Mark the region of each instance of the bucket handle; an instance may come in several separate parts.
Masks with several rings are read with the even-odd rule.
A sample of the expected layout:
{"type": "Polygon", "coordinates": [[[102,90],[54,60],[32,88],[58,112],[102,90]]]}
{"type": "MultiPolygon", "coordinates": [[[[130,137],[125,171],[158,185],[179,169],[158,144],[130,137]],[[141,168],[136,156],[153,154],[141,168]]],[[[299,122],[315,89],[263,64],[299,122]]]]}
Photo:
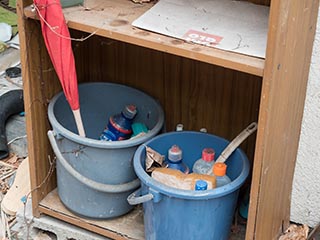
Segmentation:
{"type": "Polygon", "coordinates": [[[145,195],[141,196],[141,187],[134,192],[130,194],[127,198],[128,203],[131,205],[135,205],[147,202],[153,199],[154,197],[152,193],[149,193],[145,195]]]}
{"type": "MultiPolygon", "coordinates": [[[[249,136],[254,132],[258,129],[257,128],[258,124],[256,122],[252,122],[249,126],[245,128],[242,132],[233,139],[223,151],[220,155],[216,161],[216,163],[220,162],[224,163],[228,158],[241,143],[249,136]]],[[[212,172],[211,170],[210,173],[212,172]]]]}
{"type": "Polygon", "coordinates": [[[75,178],[80,182],[88,187],[101,192],[112,193],[117,193],[126,192],[135,189],[140,186],[140,180],[137,178],[134,180],[130,182],[122,184],[113,185],[100,183],[90,179],[82,175],[71,166],[63,156],[59,149],[55,138],[56,134],[54,131],[49,130],[47,134],[53,150],[55,154],[65,169],[75,178]]]}

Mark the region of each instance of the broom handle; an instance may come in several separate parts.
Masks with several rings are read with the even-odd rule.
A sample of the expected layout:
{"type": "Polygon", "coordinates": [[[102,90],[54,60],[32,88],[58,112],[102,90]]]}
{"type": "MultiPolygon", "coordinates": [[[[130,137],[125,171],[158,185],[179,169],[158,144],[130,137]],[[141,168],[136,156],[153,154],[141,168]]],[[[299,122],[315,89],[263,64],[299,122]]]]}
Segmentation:
{"type": "Polygon", "coordinates": [[[82,121],[80,110],[80,108],[76,110],[72,110],[73,112],[74,117],[78,131],[78,132],[80,136],[85,137],[85,133],[82,121]]]}

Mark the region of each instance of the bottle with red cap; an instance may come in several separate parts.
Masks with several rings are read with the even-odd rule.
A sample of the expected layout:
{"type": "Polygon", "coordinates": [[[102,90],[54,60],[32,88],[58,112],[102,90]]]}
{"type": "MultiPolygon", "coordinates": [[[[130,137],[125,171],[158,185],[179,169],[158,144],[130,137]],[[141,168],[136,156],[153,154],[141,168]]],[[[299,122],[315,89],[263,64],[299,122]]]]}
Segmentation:
{"type": "Polygon", "coordinates": [[[182,152],[181,148],[177,145],[173,145],[168,151],[168,155],[166,160],[165,161],[165,165],[169,168],[175,169],[179,170],[184,173],[187,174],[189,173],[189,168],[184,162],[183,164],[182,156],[182,152]]]}
{"type": "Polygon", "coordinates": [[[221,187],[231,182],[231,179],[226,175],[227,165],[224,163],[218,162],[220,163],[215,163],[213,167],[213,171],[212,176],[213,174],[216,178],[216,188],[221,187]]]}
{"type": "Polygon", "coordinates": [[[132,128],[131,128],[133,120],[135,117],[137,113],[137,109],[135,105],[131,104],[125,106],[121,113],[115,115],[110,117],[108,123],[106,127],[100,136],[100,140],[109,141],[118,141],[128,139],[131,137],[132,133],[132,128]]]}
{"type": "Polygon", "coordinates": [[[195,162],[192,169],[194,173],[203,174],[207,174],[207,173],[212,167],[214,163],[215,152],[214,149],[210,148],[204,148],[202,152],[202,157],[195,162]]]}

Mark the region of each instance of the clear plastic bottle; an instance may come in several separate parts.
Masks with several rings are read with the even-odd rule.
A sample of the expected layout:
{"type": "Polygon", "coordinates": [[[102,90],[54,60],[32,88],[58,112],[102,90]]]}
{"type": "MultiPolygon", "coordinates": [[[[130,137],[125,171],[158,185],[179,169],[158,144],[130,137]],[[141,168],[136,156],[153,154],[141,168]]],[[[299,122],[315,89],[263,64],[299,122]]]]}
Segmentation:
{"type": "Polygon", "coordinates": [[[227,165],[224,163],[218,162],[220,163],[215,163],[213,167],[213,171],[212,175],[216,176],[216,188],[221,187],[231,182],[231,179],[226,175],[227,165]]]}
{"type": "Polygon", "coordinates": [[[210,170],[212,167],[214,163],[214,159],[215,153],[214,149],[210,148],[204,148],[202,152],[202,157],[195,162],[192,169],[194,173],[203,174],[207,174],[210,170]]]}
{"type": "Polygon", "coordinates": [[[173,145],[168,151],[168,156],[165,162],[165,165],[169,168],[180,170],[182,172],[187,174],[189,173],[189,169],[187,165],[183,163],[182,158],[182,151],[179,146],[175,145],[173,145]]]}
{"type": "Polygon", "coordinates": [[[195,190],[198,191],[207,190],[207,182],[203,180],[197,180],[195,184],[195,190]]]}
{"type": "Polygon", "coordinates": [[[106,127],[100,136],[100,140],[109,141],[116,141],[128,139],[131,137],[132,133],[132,129],[131,127],[133,120],[137,113],[137,110],[135,105],[134,106],[133,104],[125,106],[121,113],[115,115],[110,117],[108,123],[106,127]]]}

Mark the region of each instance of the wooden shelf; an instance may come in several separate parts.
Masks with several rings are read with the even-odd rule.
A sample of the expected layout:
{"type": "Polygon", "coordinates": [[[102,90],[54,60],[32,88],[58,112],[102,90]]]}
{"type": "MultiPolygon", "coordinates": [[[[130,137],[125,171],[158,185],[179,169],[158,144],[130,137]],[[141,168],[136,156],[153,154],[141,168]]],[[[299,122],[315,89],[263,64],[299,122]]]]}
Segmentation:
{"type": "MultiPolygon", "coordinates": [[[[121,240],[126,240],[130,239],[141,240],[145,239],[144,235],[143,212],[141,204],[137,206],[127,214],[114,219],[106,220],[97,220],[82,218],[74,214],[67,209],[62,203],[58,195],[57,189],[53,189],[39,204],[39,210],[43,213],[50,216],[60,219],[64,221],[81,227],[88,230],[99,234],[112,239],[121,240]]],[[[230,233],[229,240],[233,240],[240,239],[242,236],[244,239],[245,229],[245,225],[237,225],[237,231],[230,233]]]]}
{"type": "MultiPolygon", "coordinates": [[[[85,0],[85,7],[79,6],[64,9],[65,16],[74,37],[98,35],[87,40],[82,44],[75,44],[79,82],[104,81],[127,85],[144,91],[159,100],[164,108],[166,117],[166,127],[173,130],[177,122],[182,122],[187,129],[196,130],[203,126],[208,127],[208,132],[229,139],[233,137],[250,122],[255,121],[259,123],[256,139],[249,143],[246,152],[252,156],[252,174],[250,196],[250,205],[245,236],[245,240],[278,239],[283,229],[288,228],[290,217],[290,199],[295,162],[303,112],[310,62],[319,6],[319,0],[243,0],[245,1],[270,6],[269,23],[266,60],[189,43],[133,27],[132,22],[153,6],[155,3],[135,4],[128,0],[85,0]]],[[[21,55],[22,74],[24,81],[24,97],[29,152],[31,188],[38,189],[32,192],[33,215],[38,218],[42,213],[114,239],[143,239],[142,230],[143,223],[141,215],[136,209],[123,217],[107,221],[92,221],[74,215],[61,204],[56,192],[56,178],[51,178],[46,184],[42,184],[51,166],[47,158],[54,159],[53,152],[47,137],[47,131],[51,128],[47,115],[48,101],[62,89],[46,50],[36,12],[31,8],[32,0],[17,0],[17,9],[21,55]],[[124,232],[128,226],[135,229],[140,235],[136,237],[124,232]],[[137,213],[136,222],[129,218],[137,213]]]]}
{"type": "MultiPolygon", "coordinates": [[[[263,76],[264,66],[265,62],[264,59],[249,56],[208,47],[186,42],[181,40],[139,29],[132,26],[131,23],[154,5],[154,3],[140,4],[135,4],[128,0],[85,0],[85,6],[77,6],[64,9],[64,14],[68,24],[71,29],[79,30],[89,34],[93,33],[97,35],[144,47],[208,63],[259,76],[263,76]]],[[[30,6],[24,9],[24,15],[30,18],[37,19],[36,11],[30,6]]]]}
{"type": "Polygon", "coordinates": [[[39,204],[39,209],[44,213],[48,215],[53,217],[58,218],[69,223],[77,225],[88,230],[102,235],[114,239],[120,240],[127,239],[144,239],[143,212],[141,206],[135,207],[132,211],[125,215],[120,217],[108,220],[95,220],[83,218],[75,215],[66,208],[62,203],[58,195],[57,188],[48,194],[39,204]]]}

